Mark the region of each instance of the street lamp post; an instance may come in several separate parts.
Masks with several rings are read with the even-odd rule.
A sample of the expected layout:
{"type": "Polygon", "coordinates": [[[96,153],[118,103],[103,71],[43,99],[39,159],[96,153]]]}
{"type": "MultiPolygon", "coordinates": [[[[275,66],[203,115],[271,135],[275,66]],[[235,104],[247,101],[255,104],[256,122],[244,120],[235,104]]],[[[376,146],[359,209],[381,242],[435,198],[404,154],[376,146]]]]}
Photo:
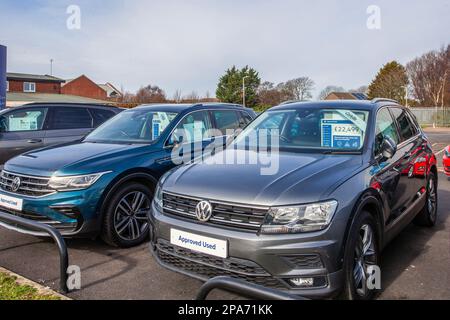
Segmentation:
{"type": "Polygon", "coordinates": [[[243,79],[243,90],[242,88],[243,94],[243,107],[246,107],[246,90],[245,81],[248,77],[249,79],[249,76],[244,76],[243,79]]]}

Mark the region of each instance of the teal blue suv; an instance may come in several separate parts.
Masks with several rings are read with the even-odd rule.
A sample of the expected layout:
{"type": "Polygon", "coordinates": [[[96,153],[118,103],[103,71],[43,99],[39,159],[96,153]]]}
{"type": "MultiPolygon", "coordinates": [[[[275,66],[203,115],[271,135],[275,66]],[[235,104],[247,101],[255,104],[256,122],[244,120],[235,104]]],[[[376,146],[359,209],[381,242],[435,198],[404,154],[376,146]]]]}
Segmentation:
{"type": "MultiPolygon", "coordinates": [[[[183,162],[190,161],[213,143],[225,143],[231,129],[245,128],[256,116],[252,110],[237,105],[223,104],[178,104],[176,105],[146,105],[125,111],[105,123],[80,141],[33,151],[23,154],[8,161],[1,172],[0,179],[0,212],[27,218],[56,227],[64,237],[95,237],[99,235],[110,245],[122,247],[130,247],[140,244],[147,238],[149,228],[147,214],[151,207],[155,188],[160,177],[165,173],[183,162]],[[186,154],[177,150],[190,150],[192,154],[186,154]],[[180,130],[188,134],[179,134],[180,130]]],[[[44,236],[31,230],[21,229],[0,220],[0,226],[38,236],[44,236]]]]}

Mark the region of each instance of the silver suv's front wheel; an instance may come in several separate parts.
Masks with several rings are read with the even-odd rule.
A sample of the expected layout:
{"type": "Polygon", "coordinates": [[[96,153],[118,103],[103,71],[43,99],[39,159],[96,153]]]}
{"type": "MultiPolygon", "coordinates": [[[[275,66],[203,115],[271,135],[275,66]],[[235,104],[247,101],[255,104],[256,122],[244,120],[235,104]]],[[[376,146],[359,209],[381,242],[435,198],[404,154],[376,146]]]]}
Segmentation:
{"type": "Polygon", "coordinates": [[[364,211],[356,217],[349,232],[344,258],[344,269],[345,279],[344,288],[342,295],[342,299],[359,300],[366,300],[373,299],[376,293],[376,286],[373,287],[368,284],[373,284],[369,276],[377,268],[370,268],[378,266],[379,262],[379,244],[375,218],[370,213],[364,211]]]}

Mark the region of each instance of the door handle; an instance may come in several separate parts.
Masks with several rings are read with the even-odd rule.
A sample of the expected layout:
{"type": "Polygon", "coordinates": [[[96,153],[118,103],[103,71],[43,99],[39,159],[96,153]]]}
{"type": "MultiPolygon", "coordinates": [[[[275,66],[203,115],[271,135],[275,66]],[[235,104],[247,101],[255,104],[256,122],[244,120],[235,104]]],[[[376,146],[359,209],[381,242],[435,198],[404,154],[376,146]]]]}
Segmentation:
{"type": "Polygon", "coordinates": [[[41,143],[42,141],[42,139],[31,139],[27,141],[27,143],[34,144],[41,143]]]}

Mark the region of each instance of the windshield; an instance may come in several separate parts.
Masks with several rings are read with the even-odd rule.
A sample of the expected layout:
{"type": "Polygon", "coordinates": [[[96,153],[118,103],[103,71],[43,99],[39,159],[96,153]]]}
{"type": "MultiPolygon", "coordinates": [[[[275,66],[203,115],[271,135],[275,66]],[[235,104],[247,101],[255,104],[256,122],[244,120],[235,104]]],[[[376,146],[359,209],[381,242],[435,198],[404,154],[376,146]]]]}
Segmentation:
{"type": "Polygon", "coordinates": [[[162,112],[137,109],[123,112],[108,121],[91,133],[84,141],[89,142],[120,143],[129,143],[133,144],[142,143],[150,143],[156,140],[167,128],[177,115],[177,112],[162,112]]]}
{"type": "Polygon", "coordinates": [[[242,132],[236,139],[234,143],[238,146],[242,146],[255,148],[268,147],[266,148],[274,147],[274,144],[281,149],[304,150],[308,149],[326,151],[358,151],[363,148],[367,127],[369,111],[336,109],[301,108],[301,109],[290,110],[268,111],[261,115],[242,132]]]}

